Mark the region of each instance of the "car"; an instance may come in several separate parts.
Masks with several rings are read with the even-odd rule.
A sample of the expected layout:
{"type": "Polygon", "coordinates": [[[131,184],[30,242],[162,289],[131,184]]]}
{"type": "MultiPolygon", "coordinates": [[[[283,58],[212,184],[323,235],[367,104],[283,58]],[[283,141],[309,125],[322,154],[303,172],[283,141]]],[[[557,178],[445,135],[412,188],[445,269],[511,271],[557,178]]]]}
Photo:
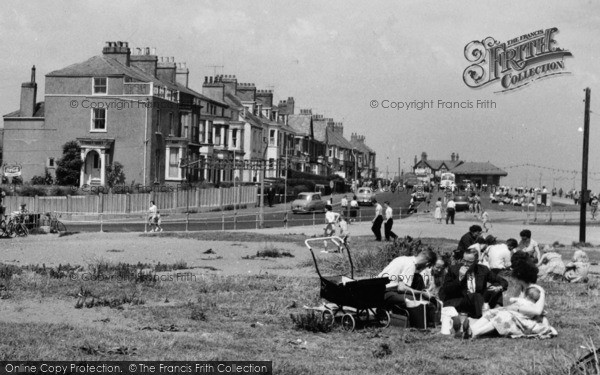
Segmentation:
{"type": "Polygon", "coordinates": [[[299,194],[297,198],[291,204],[292,212],[295,213],[320,212],[325,212],[326,201],[322,200],[321,193],[304,192],[299,194]]]}
{"type": "Polygon", "coordinates": [[[373,205],[373,199],[374,201],[376,195],[371,188],[366,187],[363,187],[359,188],[356,194],[359,205],[373,205]]]}
{"type": "Polygon", "coordinates": [[[428,193],[426,193],[424,188],[422,185],[418,185],[414,194],[414,200],[417,201],[424,201],[427,199],[428,195],[428,193]]]}
{"type": "Polygon", "coordinates": [[[468,211],[469,207],[469,204],[468,199],[466,195],[457,195],[454,197],[455,207],[455,211],[458,212],[464,211],[468,211]]]}

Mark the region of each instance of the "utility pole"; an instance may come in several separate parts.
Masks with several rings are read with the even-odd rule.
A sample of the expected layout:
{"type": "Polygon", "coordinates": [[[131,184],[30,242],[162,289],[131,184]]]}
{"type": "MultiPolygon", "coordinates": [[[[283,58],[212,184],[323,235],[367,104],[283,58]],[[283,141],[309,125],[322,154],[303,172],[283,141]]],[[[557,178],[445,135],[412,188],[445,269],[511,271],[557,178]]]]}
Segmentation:
{"type": "Polygon", "coordinates": [[[263,135],[262,139],[265,146],[264,147],[263,156],[261,162],[262,163],[261,170],[261,197],[260,202],[259,221],[260,223],[259,228],[262,229],[264,228],[264,198],[265,188],[266,166],[266,156],[268,148],[268,140],[265,140],[265,138],[263,135]]]}
{"type": "Polygon", "coordinates": [[[580,200],[580,225],[579,242],[583,243],[586,242],[586,206],[588,198],[587,196],[588,174],[588,163],[589,141],[589,124],[590,102],[590,98],[591,92],[590,88],[585,88],[585,101],[584,124],[583,150],[582,165],[582,180],[580,200]]]}

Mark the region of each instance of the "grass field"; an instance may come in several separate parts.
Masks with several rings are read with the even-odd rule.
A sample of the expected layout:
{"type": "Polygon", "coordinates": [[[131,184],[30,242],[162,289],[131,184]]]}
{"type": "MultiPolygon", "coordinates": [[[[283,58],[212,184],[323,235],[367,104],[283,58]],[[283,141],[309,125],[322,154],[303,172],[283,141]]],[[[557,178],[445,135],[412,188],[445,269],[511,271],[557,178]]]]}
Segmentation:
{"type": "MultiPolygon", "coordinates": [[[[65,267],[62,274],[33,267],[27,270],[5,265],[0,266],[0,305],[4,309],[0,321],[0,360],[252,360],[272,360],[275,374],[567,374],[572,361],[586,351],[579,346],[600,343],[600,292],[597,278],[585,286],[559,283],[543,284],[548,293],[547,308],[549,320],[559,333],[557,338],[546,340],[492,338],[464,341],[440,335],[435,331],[423,331],[368,327],[349,333],[335,327],[331,332],[314,332],[296,327],[291,317],[309,315],[302,307],[320,305],[318,277],[294,277],[294,270],[314,266],[312,261],[285,258],[290,266],[289,276],[259,275],[241,275],[226,276],[199,274],[185,268],[182,262],[162,266],[160,273],[140,274],[134,270],[139,267],[106,263],[65,267]],[[82,280],[81,270],[106,278],[101,281],[82,280]]],[[[353,239],[353,254],[361,275],[372,275],[380,250],[371,242],[361,237],[353,239]]],[[[302,235],[271,238],[249,233],[239,233],[228,239],[243,242],[291,242],[301,244],[302,235]]],[[[457,241],[441,239],[422,239],[423,243],[438,249],[452,249],[457,241]]],[[[329,269],[339,271],[337,254],[320,254],[329,269]]],[[[210,242],[210,233],[186,236],[210,242]]],[[[572,254],[573,248],[560,248],[567,260],[572,254]]],[[[597,252],[589,251],[593,262],[598,260],[597,252]]],[[[177,235],[170,235],[176,245],[177,235]]],[[[269,244],[270,253],[275,252],[269,244]]]]}

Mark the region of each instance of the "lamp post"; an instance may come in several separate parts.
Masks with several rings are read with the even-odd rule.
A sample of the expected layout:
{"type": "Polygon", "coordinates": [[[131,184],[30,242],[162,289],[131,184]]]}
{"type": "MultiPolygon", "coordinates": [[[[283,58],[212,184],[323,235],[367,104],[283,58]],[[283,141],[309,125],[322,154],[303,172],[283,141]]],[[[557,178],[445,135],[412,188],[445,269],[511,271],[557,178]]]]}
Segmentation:
{"type": "Polygon", "coordinates": [[[264,228],[264,193],[265,187],[266,165],[266,155],[268,148],[268,144],[266,139],[263,135],[263,140],[264,148],[261,163],[262,163],[261,172],[261,196],[260,200],[259,219],[259,228],[262,229],[264,228]]]}
{"type": "Polygon", "coordinates": [[[591,92],[590,88],[585,88],[585,102],[584,123],[582,167],[582,179],[580,199],[580,223],[579,242],[583,243],[586,242],[586,206],[588,198],[587,186],[588,184],[588,163],[589,141],[589,124],[590,98],[591,92]]]}

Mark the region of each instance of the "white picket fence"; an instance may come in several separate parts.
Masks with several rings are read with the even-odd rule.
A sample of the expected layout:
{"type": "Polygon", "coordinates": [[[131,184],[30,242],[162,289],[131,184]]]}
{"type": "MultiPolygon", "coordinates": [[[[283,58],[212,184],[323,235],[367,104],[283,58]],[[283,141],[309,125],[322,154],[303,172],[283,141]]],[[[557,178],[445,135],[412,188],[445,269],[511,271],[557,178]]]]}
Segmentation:
{"type": "Polygon", "coordinates": [[[257,190],[256,186],[239,186],[234,188],[218,188],[204,189],[194,188],[176,191],[122,194],[73,195],[65,196],[38,196],[34,197],[16,196],[6,196],[3,201],[7,213],[19,210],[21,204],[26,204],[29,212],[44,212],[83,213],[97,214],[102,213],[136,213],[147,212],[150,200],[154,200],[159,210],[206,209],[238,205],[255,205],[258,201],[257,190]]]}

